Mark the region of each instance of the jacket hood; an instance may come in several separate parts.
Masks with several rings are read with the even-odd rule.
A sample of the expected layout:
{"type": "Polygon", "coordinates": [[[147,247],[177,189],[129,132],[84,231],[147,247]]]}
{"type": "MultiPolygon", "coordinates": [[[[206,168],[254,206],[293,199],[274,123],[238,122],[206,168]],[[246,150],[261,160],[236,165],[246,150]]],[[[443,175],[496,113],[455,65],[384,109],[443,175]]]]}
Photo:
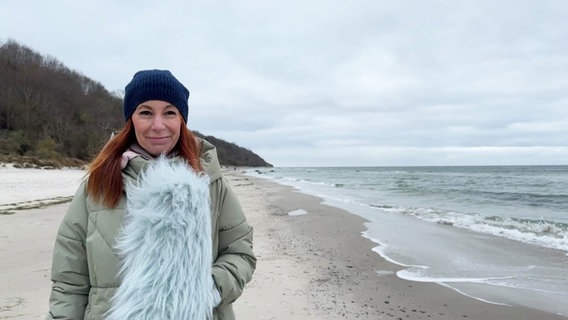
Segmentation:
{"type": "Polygon", "coordinates": [[[221,167],[218,158],[216,147],[212,144],[206,140],[198,138],[198,143],[201,149],[200,156],[201,162],[204,170],[209,177],[210,181],[214,181],[222,177],[221,167]]]}

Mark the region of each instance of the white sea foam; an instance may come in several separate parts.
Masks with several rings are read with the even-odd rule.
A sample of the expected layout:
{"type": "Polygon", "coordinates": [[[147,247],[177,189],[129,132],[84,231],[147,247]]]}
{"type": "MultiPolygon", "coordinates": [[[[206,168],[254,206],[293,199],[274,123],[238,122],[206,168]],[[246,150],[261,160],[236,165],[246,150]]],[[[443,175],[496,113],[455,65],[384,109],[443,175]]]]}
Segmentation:
{"type": "Polygon", "coordinates": [[[296,216],[308,214],[308,211],[307,211],[303,209],[299,209],[295,210],[288,212],[288,215],[291,216],[296,216]]]}
{"type": "Polygon", "coordinates": [[[439,210],[428,208],[418,208],[393,207],[389,208],[382,208],[383,210],[413,216],[422,220],[469,230],[501,237],[548,248],[562,250],[568,252],[568,231],[557,223],[542,220],[538,221],[527,219],[521,220],[517,219],[488,217],[480,214],[465,214],[456,212],[439,210]]]}
{"type": "Polygon", "coordinates": [[[485,277],[481,278],[463,277],[429,277],[424,275],[424,271],[430,267],[422,266],[413,266],[413,267],[401,270],[396,273],[397,276],[402,279],[419,282],[451,283],[480,283],[489,284],[496,280],[510,279],[513,277],[485,277]]]}

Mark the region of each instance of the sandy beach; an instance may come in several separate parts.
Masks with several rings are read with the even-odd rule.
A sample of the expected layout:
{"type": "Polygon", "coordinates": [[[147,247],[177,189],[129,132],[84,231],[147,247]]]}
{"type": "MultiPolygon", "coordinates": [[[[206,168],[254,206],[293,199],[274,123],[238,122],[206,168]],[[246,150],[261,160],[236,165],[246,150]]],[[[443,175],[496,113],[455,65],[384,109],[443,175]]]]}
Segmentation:
{"type": "MultiPolygon", "coordinates": [[[[523,307],[495,305],[469,298],[441,285],[406,281],[396,277],[395,272],[401,268],[388,262],[372,251],[374,244],[360,234],[365,231],[363,219],[342,210],[321,204],[320,199],[297,192],[290,187],[227,170],[226,175],[238,196],[250,222],[255,229],[255,251],[258,257],[258,265],[253,279],[235,305],[238,319],[264,320],[273,319],[309,320],[314,319],[477,319],[481,320],[506,319],[567,319],[560,316],[523,307]]],[[[11,215],[0,215],[0,319],[42,319],[46,312],[50,287],[49,272],[54,237],[68,204],[59,204],[40,209],[23,210],[11,215]]]]}

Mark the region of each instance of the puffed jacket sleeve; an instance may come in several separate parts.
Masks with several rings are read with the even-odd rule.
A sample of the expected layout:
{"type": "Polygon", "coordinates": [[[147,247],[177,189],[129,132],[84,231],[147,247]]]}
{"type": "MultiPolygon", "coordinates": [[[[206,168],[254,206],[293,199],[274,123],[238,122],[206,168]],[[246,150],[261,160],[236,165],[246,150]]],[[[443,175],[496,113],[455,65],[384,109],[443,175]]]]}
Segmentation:
{"type": "Polygon", "coordinates": [[[87,260],[85,245],[87,230],[87,211],[85,201],[85,187],[83,183],[75,195],[58,230],[54,248],[51,273],[52,287],[49,302],[49,311],[47,319],[83,319],[90,289],[87,260]]]}
{"type": "Polygon", "coordinates": [[[218,253],[213,265],[213,277],[216,285],[221,297],[221,305],[233,303],[241,294],[244,288],[245,284],[249,282],[256,267],[256,258],[253,252],[253,228],[248,224],[240,204],[237,198],[224,178],[221,178],[216,181],[217,185],[214,188],[219,199],[217,204],[219,212],[217,227],[218,237],[218,253]]]}

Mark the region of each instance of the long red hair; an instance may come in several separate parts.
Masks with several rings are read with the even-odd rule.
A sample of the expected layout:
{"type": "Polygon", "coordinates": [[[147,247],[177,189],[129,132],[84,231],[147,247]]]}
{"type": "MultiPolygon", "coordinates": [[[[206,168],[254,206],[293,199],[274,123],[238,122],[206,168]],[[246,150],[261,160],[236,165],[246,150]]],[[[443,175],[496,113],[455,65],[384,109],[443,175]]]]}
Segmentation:
{"type": "MultiPolygon", "coordinates": [[[[122,155],[131,145],[137,141],[132,120],[128,119],[125,125],[115,136],[110,139],[91,163],[87,171],[88,177],[87,186],[87,193],[95,200],[112,209],[117,206],[123,194],[124,189],[121,164],[122,155]]],[[[204,171],[199,158],[200,150],[196,138],[186,126],[182,120],[179,140],[175,147],[181,157],[197,172],[204,171]]]]}

